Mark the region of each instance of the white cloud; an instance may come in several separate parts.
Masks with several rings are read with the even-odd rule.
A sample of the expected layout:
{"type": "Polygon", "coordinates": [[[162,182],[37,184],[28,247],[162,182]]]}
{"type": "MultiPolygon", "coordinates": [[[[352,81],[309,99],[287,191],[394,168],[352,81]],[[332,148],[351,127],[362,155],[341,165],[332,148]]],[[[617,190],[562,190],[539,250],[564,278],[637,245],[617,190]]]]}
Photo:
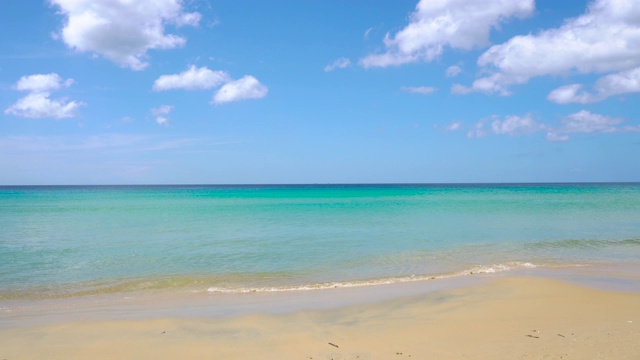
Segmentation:
{"type": "Polygon", "coordinates": [[[330,72],[336,69],[343,69],[348,67],[351,66],[351,61],[347,58],[344,57],[337,59],[323,68],[325,72],[330,72]]]}
{"type": "MultiPolygon", "coordinates": [[[[220,104],[246,99],[256,99],[264,97],[268,92],[268,88],[262,84],[253,76],[247,75],[240,79],[234,80],[227,72],[221,71],[213,71],[205,67],[198,68],[192,65],[186,70],[178,74],[166,75],[162,75],[154,82],[153,91],[163,91],[172,89],[197,90],[211,89],[224,84],[214,95],[211,103],[220,104]]],[[[166,119],[161,123],[166,125],[166,119]]]]}
{"type": "Polygon", "coordinates": [[[153,91],[161,91],[173,89],[183,89],[187,90],[206,89],[211,89],[231,80],[231,77],[225,71],[213,71],[205,67],[197,68],[192,65],[186,70],[178,74],[167,75],[163,75],[156,79],[153,86],[153,91]]]}
{"type": "Polygon", "coordinates": [[[458,75],[462,72],[462,68],[460,66],[456,65],[452,65],[446,69],[445,75],[448,77],[454,77],[458,75]]]}
{"type": "Polygon", "coordinates": [[[157,115],[162,115],[167,114],[171,112],[173,108],[173,106],[167,105],[162,105],[157,108],[152,108],[151,110],[152,114],[157,115]]]}
{"type": "Polygon", "coordinates": [[[571,114],[562,119],[562,127],[558,129],[551,129],[547,135],[547,140],[552,141],[566,141],[570,139],[568,134],[575,133],[608,133],[631,132],[640,132],[640,126],[628,126],[622,127],[618,126],[626,121],[626,119],[613,117],[589,112],[590,111],[582,110],[581,111],[571,114]]]}
{"type": "Polygon", "coordinates": [[[504,119],[496,115],[482,119],[473,125],[471,129],[467,132],[467,136],[471,138],[485,137],[491,133],[498,135],[507,135],[511,136],[524,135],[528,135],[540,132],[547,132],[545,140],[557,142],[566,141],[570,139],[569,135],[576,133],[589,133],[593,134],[610,133],[640,132],[640,126],[620,126],[627,120],[623,118],[617,118],[605,115],[597,114],[584,110],[568,115],[561,120],[561,126],[557,128],[549,125],[536,122],[530,113],[523,116],[513,115],[504,116],[504,119]],[[491,132],[487,128],[487,124],[491,125],[491,132]]]}
{"type": "Polygon", "coordinates": [[[477,47],[486,46],[489,42],[489,34],[491,29],[496,28],[503,22],[512,17],[524,17],[530,15],[534,10],[534,0],[488,0],[480,1],[458,0],[420,0],[410,18],[410,23],[403,29],[392,36],[388,32],[384,39],[386,51],[378,54],[371,54],[360,60],[360,64],[366,68],[371,67],[386,67],[420,61],[431,61],[442,54],[446,46],[457,49],[468,50],[477,47]]]}
{"type": "Polygon", "coordinates": [[[423,86],[419,87],[401,87],[401,90],[407,92],[417,94],[428,95],[434,93],[437,89],[434,87],[430,87],[423,86]]]}
{"type": "Polygon", "coordinates": [[[169,122],[167,115],[173,110],[173,106],[167,105],[161,105],[160,107],[154,108],[151,109],[151,113],[156,116],[155,120],[159,125],[168,126],[169,122]]]}
{"type": "Polygon", "coordinates": [[[201,19],[202,18],[200,13],[196,12],[191,12],[193,13],[183,13],[174,20],[174,23],[178,26],[194,26],[194,27],[198,26],[201,19]]]}
{"type": "Polygon", "coordinates": [[[67,46],[78,51],[99,54],[112,61],[124,67],[128,67],[134,70],[143,70],[148,64],[144,59],[148,50],[153,49],[170,49],[184,45],[186,40],[182,37],[171,34],[165,34],[165,25],[170,24],[177,26],[197,26],[201,18],[199,13],[185,13],[181,4],[183,0],[138,0],[134,1],[126,0],[99,1],[91,0],[48,0],[53,4],[58,6],[67,19],[59,37],[64,41],[67,46]]]}
{"type": "Polygon", "coordinates": [[[471,88],[463,86],[464,85],[458,84],[453,84],[451,88],[451,93],[461,95],[469,93],[473,91],[471,88]]]}
{"type": "Polygon", "coordinates": [[[478,138],[487,136],[487,132],[485,128],[485,124],[487,123],[487,119],[484,119],[477,122],[477,123],[473,125],[472,129],[467,132],[467,137],[472,138],[478,138]]]}
{"type": "Polygon", "coordinates": [[[78,108],[83,104],[73,101],[67,101],[64,99],[49,99],[50,94],[46,92],[40,92],[36,93],[31,93],[22,98],[5,110],[5,114],[10,114],[16,116],[30,118],[52,118],[57,119],[70,118],[76,116],[78,108]]]}
{"type": "Polygon", "coordinates": [[[467,134],[468,138],[488,136],[489,132],[484,125],[490,124],[492,134],[514,136],[531,134],[548,128],[543,124],[537,123],[533,118],[531,114],[527,114],[523,116],[515,115],[508,115],[504,117],[504,119],[496,115],[478,121],[467,134]]]}
{"type": "Polygon", "coordinates": [[[622,118],[616,118],[599,114],[595,114],[585,110],[581,110],[566,117],[562,121],[563,125],[562,132],[567,133],[607,133],[616,132],[620,130],[617,126],[626,120],[622,118]]]}
{"type": "Polygon", "coordinates": [[[533,119],[531,114],[526,114],[525,116],[509,115],[503,120],[496,119],[491,124],[492,130],[495,134],[510,135],[510,136],[531,134],[546,128],[544,125],[538,123],[533,119]]]}
{"type": "Polygon", "coordinates": [[[629,76],[636,79],[637,73],[624,73],[640,65],[640,3],[636,0],[594,0],[588,7],[587,11],[581,16],[567,20],[563,25],[557,28],[545,30],[537,34],[531,34],[513,37],[505,43],[493,46],[480,56],[478,63],[489,75],[475,81],[467,90],[491,93],[496,92],[506,95],[510,85],[527,83],[531,77],[550,75],[565,75],[575,73],[605,73],[622,71],[618,77],[601,79],[601,83],[596,85],[596,95],[578,93],[579,88],[576,84],[558,89],[549,96],[552,101],[563,102],[591,102],[616,94],[637,90],[636,86],[627,82],[624,77],[629,76]]]}
{"type": "Polygon", "coordinates": [[[580,103],[585,104],[603,100],[611,96],[628,93],[635,93],[640,92],[640,67],[612,74],[602,77],[596,81],[592,94],[582,90],[584,85],[578,84],[573,84],[560,87],[552,91],[548,96],[549,100],[560,104],[575,103],[580,103]]]}
{"type": "Polygon", "coordinates": [[[167,118],[163,116],[159,116],[157,117],[156,118],[156,122],[160,125],[164,126],[168,126],[168,122],[169,122],[168,118],[167,118]]]}
{"type": "Polygon", "coordinates": [[[548,134],[547,132],[546,139],[547,141],[556,142],[565,142],[569,140],[569,136],[565,134],[560,134],[553,132],[549,132],[548,134]]]}
{"type": "Polygon", "coordinates": [[[21,77],[15,86],[16,89],[22,91],[40,92],[60,89],[62,87],[70,87],[73,83],[73,79],[63,80],[57,73],[52,73],[48,74],[37,74],[21,77]]]}
{"type": "Polygon", "coordinates": [[[366,39],[368,39],[369,35],[375,28],[376,27],[372,27],[368,28],[364,33],[364,36],[362,36],[366,39]]]}
{"type": "Polygon", "coordinates": [[[462,125],[463,124],[459,121],[454,121],[445,127],[446,130],[449,131],[456,131],[460,129],[462,125]]]}
{"type": "Polygon", "coordinates": [[[580,84],[572,84],[557,88],[550,92],[547,98],[549,100],[560,104],[575,103],[580,103],[584,104],[592,102],[592,96],[584,92],[580,93],[578,92],[584,87],[580,84]]]}
{"type": "Polygon", "coordinates": [[[15,89],[22,91],[29,91],[27,95],[17,100],[17,102],[4,110],[5,114],[29,118],[52,118],[57,119],[70,118],[76,116],[78,109],[84,103],[73,101],[69,101],[63,98],[59,99],[50,99],[51,91],[70,86],[73,84],[73,79],[64,80],[56,73],[48,74],[36,74],[22,77],[15,85],[15,89]]]}
{"type": "Polygon", "coordinates": [[[228,83],[221,87],[215,94],[211,103],[220,104],[242,100],[247,99],[256,99],[265,97],[268,92],[268,88],[259,82],[254,76],[247,75],[239,79],[228,83]]]}

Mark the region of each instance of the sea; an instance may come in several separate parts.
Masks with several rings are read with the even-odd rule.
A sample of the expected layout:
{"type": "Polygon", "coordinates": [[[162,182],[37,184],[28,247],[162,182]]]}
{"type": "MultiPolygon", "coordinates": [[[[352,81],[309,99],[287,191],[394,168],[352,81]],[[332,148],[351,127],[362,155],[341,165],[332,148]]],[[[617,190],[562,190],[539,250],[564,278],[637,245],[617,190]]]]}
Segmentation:
{"type": "Polygon", "coordinates": [[[329,288],[360,287],[507,272],[523,269],[619,265],[639,266],[640,260],[640,184],[634,183],[533,184],[246,185],[96,186],[0,186],[0,301],[31,301],[138,292],[162,292],[207,294],[302,291],[329,288]]]}

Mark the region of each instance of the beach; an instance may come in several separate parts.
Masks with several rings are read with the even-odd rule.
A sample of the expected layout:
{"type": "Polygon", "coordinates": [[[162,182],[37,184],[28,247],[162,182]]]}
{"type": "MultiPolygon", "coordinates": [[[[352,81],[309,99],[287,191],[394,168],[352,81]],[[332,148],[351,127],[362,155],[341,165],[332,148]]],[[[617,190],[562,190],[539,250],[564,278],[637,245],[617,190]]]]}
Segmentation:
{"type": "MultiPolygon", "coordinates": [[[[475,284],[363,304],[332,308],[267,314],[260,311],[240,316],[196,317],[165,317],[158,315],[132,320],[122,316],[118,319],[93,319],[69,312],[67,319],[43,324],[0,329],[0,359],[46,358],[51,359],[86,358],[101,359],[172,359],[181,358],[204,359],[428,359],[637,359],[640,355],[637,343],[640,333],[640,293],[597,289],[550,278],[505,276],[488,278],[475,284]]],[[[328,301],[331,294],[317,294],[328,301]]]]}
{"type": "Polygon", "coordinates": [[[640,184],[514,184],[384,185],[126,186],[0,187],[0,359],[145,359],[208,358],[225,359],[463,359],[637,359],[640,317],[640,184]]]}
{"type": "Polygon", "coordinates": [[[640,160],[640,76],[640,0],[389,0],[385,1],[7,0],[0,4],[0,360],[45,359],[303,359],[307,360],[386,359],[583,359],[640,360],[640,160]]]}

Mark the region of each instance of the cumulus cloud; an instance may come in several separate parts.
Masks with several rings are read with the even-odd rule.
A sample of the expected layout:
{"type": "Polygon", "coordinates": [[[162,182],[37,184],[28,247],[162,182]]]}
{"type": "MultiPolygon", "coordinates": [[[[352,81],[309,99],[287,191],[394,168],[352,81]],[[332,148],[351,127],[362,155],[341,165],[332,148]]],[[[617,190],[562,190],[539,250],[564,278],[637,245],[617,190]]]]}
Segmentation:
{"type": "Polygon", "coordinates": [[[587,93],[581,92],[583,85],[579,84],[572,84],[557,88],[551,92],[549,94],[547,98],[549,100],[560,104],[575,103],[580,103],[584,104],[589,103],[593,101],[593,96],[587,93]]]}
{"type": "Polygon", "coordinates": [[[155,120],[159,125],[168,126],[169,122],[167,115],[173,110],[173,106],[167,105],[161,105],[160,107],[154,108],[151,109],[151,113],[156,116],[155,120]]]}
{"type": "Polygon", "coordinates": [[[73,85],[73,79],[64,80],[56,73],[48,74],[36,74],[22,77],[14,86],[16,90],[30,92],[6,109],[5,114],[29,118],[50,118],[59,119],[68,118],[76,116],[78,109],[84,103],[73,101],[69,101],[63,98],[55,99],[50,98],[52,91],[73,85]]]}
{"type": "Polygon", "coordinates": [[[211,103],[220,104],[237,101],[248,99],[257,99],[265,97],[268,92],[268,88],[259,82],[255,77],[248,75],[234,81],[229,82],[220,88],[215,94],[211,103]]]}
{"type": "Polygon", "coordinates": [[[640,67],[612,74],[602,77],[596,81],[592,92],[584,91],[584,86],[581,84],[573,84],[560,87],[550,92],[548,96],[549,100],[560,104],[575,103],[587,104],[603,100],[611,96],[628,93],[635,93],[640,92],[640,67]]]}
{"type": "Polygon", "coordinates": [[[462,72],[462,68],[460,66],[456,65],[452,65],[446,69],[445,74],[448,77],[454,77],[458,75],[462,72]]]}
{"type": "Polygon", "coordinates": [[[492,46],[478,58],[478,63],[489,75],[477,80],[469,87],[456,86],[455,92],[460,93],[475,91],[508,95],[510,85],[527,83],[531,78],[540,76],[619,72],[603,78],[595,85],[595,94],[580,92],[579,84],[570,85],[554,90],[549,96],[550,100],[562,103],[574,102],[583,103],[597,101],[612,95],[638,90],[637,82],[638,76],[637,69],[640,65],[640,2],[633,0],[596,0],[591,2],[583,15],[566,20],[562,26],[532,34],[516,36],[502,44],[492,46]]]}
{"type": "Polygon", "coordinates": [[[371,54],[360,60],[360,64],[366,68],[371,67],[384,67],[398,65],[420,61],[431,61],[441,55],[447,46],[456,49],[468,50],[488,45],[490,31],[511,17],[525,17],[531,15],[534,10],[534,0],[490,0],[480,1],[458,0],[420,0],[410,18],[409,24],[404,28],[392,36],[388,32],[384,39],[386,51],[375,54],[371,54]]]}
{"type": "Polygon", "coordinates": [[[167,75],[163,75],[156,79],[153,86],[153,91],[161,91],[175,89],[195,90],[204,89],[211,89],[231,80],[231,77],[225,71],[213,71],[205,67],[197,68],[192,65],[185,71],[178,74],[167,75]]]}
{"type": "Polygon", "coordinates": [[[515,115],[509,115],[502,118],[496,115],[482,119],[474,124],[467,132],[467,137],[474,138],[484,137],[490,134],[515,136],[522,135],[528,135],[541,132],[546,132],[546,140],[555,142],[566,141],[570,140],[570,134],[581,133],[596,134],[611,133],[640,132],[640,126],[621,126],[627,119],[613,117],[600,114],[592,113],[586,110],[582,110],[568,115],[561,120],[561,124],[557,127],[537,122],[530,113],[523,116],[515,115]]]}
{"type": "Polygon", "coordinates": [[[631,132],[640,132],[640,126],[619,126],[627,120],[623,118],[618,118],[600,114],[592,113],[586,110],[581,111],[571,114],[562,119],[562,126],[558,129],[551,129],[547,135],[547,140],[552,141],[566,141],[570,139],[568,134],[575,133],[608,133],[631,132]]]}
{"type": "Polygon", "coordinates": [[[16,89],[22,91],[39,92],[55,90],[65,87],[69,87],[73,84],[74,80],[72,79],[63,80],[58,74],[54,73],[48,74],[37,74],[21,77],[15,86],[16,89]]]}
{"type": "Polygon", "coordinates": [[[262,84],[253,76],[247,75],[240,79],[234,80],[227,72],[221,71],[213,71],[205,67],[198,68],[192,65],[187,70],[177,74],[167,75],[163,75],[156,79],[153,85],[153,91],[162,91],[174,89],[191,90],[202,90],[211,89],[223,85],[214,95],[212,101],[213,104],[220,104],[247,99],[257,99],[266,96],[268,92],[268,88],[262,84]]]}
{"type": "Polygon", "coordinates": [[[509,115],[503,120],[496,119],[491,124],[492,131],[496,134],[502,134],[512,136],[530,134],[545,129],[544,125],[539,124],[533,119],[531,114],[526,114],[525,116],[509,115]]]}
{"type": "Polygon", "coordinates": [[[186,39],[182,37],[165,33],[165,25],[170,24],[177,26],[197,26],[201,18],[200,14],[196,12],[188,13],[184,12],[182,6],[182,0],[138,0],[134,1],[124,0],[103,1],[85,0],[49,0],[51,4],[56,5],[62,14],[66,16],[66,21],[61,31],[57,36],[63,40],[67,46],[81,52],[89,52],[101,55],[121,66],[130,68],[134,70],[142,70],[149,64],[144,61],[148,50],[155,49],[170,49],[185,45],[186,39]]]}
{"type": "Polygon", "coordinates": [[[616,118],[599,114],[595,114],[585,110],[580,111],[569,115],[562,120],[563,126],[562,132],[567,133],[609,133],[619,131],[618,125],[626,120],[623,118],[616,118]]]}
{"type": "Polygon", "coordinates": [[[483,137],[488,135],[489,131],[485,125],[490,124],[490,128],[491,132],[497,135],[505,135],[514,136],[531,134],[546,129],[546,126],[535,121],[530,113],[523,116],[515,115],[507,115],[503,119],[498,116],[494,116],[480,120],[473,127],[467,134],[468,137],[483,137]]]}
{"type": "Polygon", "coordinates": [[[325,72],[330,72],[336,69],[343,69],[351,66],[351,61],[347,58],[344,57],[337,59],[323,68],[325,72]]]}
{"type": "Polygon", "coordinates": [[[401,87],[401,90],[407,92],[416,94],[429,95],[435,92],[437,89],[434,87],[420,86],[422,87],[401,87]]]}

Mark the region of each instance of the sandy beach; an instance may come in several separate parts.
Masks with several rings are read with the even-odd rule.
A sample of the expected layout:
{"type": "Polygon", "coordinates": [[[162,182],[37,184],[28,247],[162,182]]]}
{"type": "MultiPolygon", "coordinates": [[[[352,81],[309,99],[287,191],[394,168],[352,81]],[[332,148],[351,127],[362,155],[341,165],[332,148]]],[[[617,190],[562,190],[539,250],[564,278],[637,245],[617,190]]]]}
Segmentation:
{"type": "Polygon", "coordinates": [[[552,279],[531,277],[502,277],[481,284],[355,306],[277,314],[258,314],[229,317],[175,318],[157,318],[134,320],[82,320],[13,327],[0,330],[0,359],[52,359],[87,358],[98,359],[324,359],[466,359],[640,359],[640,294],[593,289],[552,279]]]}

